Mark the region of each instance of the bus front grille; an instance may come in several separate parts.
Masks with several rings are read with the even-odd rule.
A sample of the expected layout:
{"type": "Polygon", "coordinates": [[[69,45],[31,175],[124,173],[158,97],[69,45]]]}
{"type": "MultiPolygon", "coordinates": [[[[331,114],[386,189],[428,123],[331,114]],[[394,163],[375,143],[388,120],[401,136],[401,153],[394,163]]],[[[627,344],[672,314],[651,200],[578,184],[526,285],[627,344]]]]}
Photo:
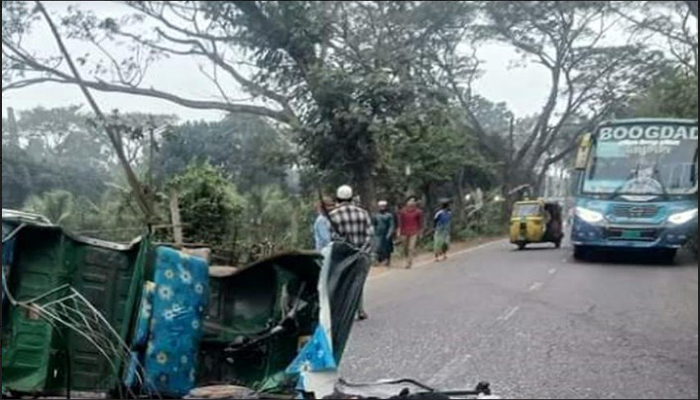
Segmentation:
{"type": "Polygon", "coordinates": [[[654,218],[658,215],[660,211],[660,207],[655,205],[615,205],[613,208],[613,216],[620,218],[632,218],[636,219],[641,218],[654,218]]]}

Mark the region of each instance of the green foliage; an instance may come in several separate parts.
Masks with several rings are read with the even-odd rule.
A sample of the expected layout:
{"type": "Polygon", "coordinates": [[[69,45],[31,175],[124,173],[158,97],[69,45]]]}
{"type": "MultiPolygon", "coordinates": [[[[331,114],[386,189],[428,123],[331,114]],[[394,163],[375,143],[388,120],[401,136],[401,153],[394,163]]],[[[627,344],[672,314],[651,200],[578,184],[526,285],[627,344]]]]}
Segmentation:
{"type": "Polygon", "coordinates": [[[316,202],[312,199],[290,196],[281,188],[277,186],[267,186],[251,191],[246,197],[245,225],[241,231],[245,233],[244,240],[251,244],[268,242],[278,251],[285,250],[292,250],[302,248],[307,249],[312,248],[311,228],[315,218],[314,206],[316,202]]]}
{"type": "Polygon", "coordinates": [[[219,122],[209,123],[202,122],[188,123],[175,127],[165,134],[158,153],[157,172],[162,180],[183,173],[190,164],[196,162],[207,162],[222,169],[236,184],[237,188],[244,193],[258,187],[283,183],[292,158],[290,145],[284,136],[260,118],[242,115],[243,116],[230,116],[219,122]]]}
{"type": "Polygon", "coordinates": [[[220,169],[215,167],[208,163],[201,164],[191,164],[182,175],[176,176],[169,181],[167,187],[177,191],[181,213],[185,241],[189,243],[201,243],[213,246],[235,243],[237,230],[241,224],[241,220],[245,207],[244,200],[237,192],[236,188],[220,169]]]}
{"type": "Polygon", "coordinates": [[[490,167],[477,148],[477,142],[468,128],[458,122],[458,119],[450,109],[442,108],[435,108],[422,113],[402,116],[396,123],[382,147],[382,158],[386,163],[387,171],[393,182],[405,181],[413,192],[431,183],[438,184],[453,181],[460,170],[472,167],[486,170],[490,167]],[[406,176],[406,167],[410,167],[410,176],[406,176]]]}
{"type": "Polygon", "coordinates": [[[214,167],[208,163],[190,165],[183,174],[172,178],[166,187],[178,190],[181,213],[186,242],[204,244],[233,252],[232,262],[245,262],[255,258],[247,252],[259,245],[275,251],[291,250],[311,247],[311,227],[315,216],[313,210],[313,201],[289,196],[283,188],[274,185],[256,187],[244,196],[239,195],[230,178],[223,173],[222,169],[214,167]]]}
{"type": "MultiPolygon", "coordinates": [[[[77,197],[83,197],[94,202],[99,202],[107,189],[106,183],[115,180],[114,173],[120,171],[104,132],[97,130],[88,122],[92,115],[82,112],[77,106],[47,109],[42,107],[19,112],[17,137],[12,137],[8,123],[3,120],[3,208],[21,208],[31,195],[41,196],[45,193],[56,190],[65,190],[77,197]]],[[[172,121],[175,117],[167,116],[150,116],[138,113],[122,114],[114,112],[110,118],[111,122],[144,128],[172,121]]],[[[122,141],[129,159],[137,167],[144,162],[144,148],[143,137],[124,137],[122,141]]]]}
{"type": "Polygon", "coordinates": [[[92,201],[84,197],[76,197],[69,192],[60,190],[45,193],[40,196],[31,196],[23,208],[26,211],[43,215],[54,223],[63,227],[74,233],[105,240],[119,242],[128,242],[145,232],[145,227],[133,200],[128,191],[114,186],[104,193],[98,201],[92,201]]]}
{"type": "Polygon", "coordinates": [[[698,119],[698,79],[697,74],[690,74],[682,72],[679,68],[666,74],[647,90],[632,101],[629,114],[640,117],[664,117],[698,119]]]}
{"type": "Polygon", "coordinates": [[[464,22],[466,2],[345,2],[341,3],[300,1],[286,2],[271,1],[267,2],[214,2],[199,3],[212,23],[227,35],[239,39],[228,43],[243,48],[260,70],[255,76],[255,85],[287,96],[298,113],[301,125],[298,130],[300,144],[308,163],[334,176],[343,175],[345,180],[353,183],[365,202],[372,202],[376,166],[380,161],[377,134],[406,110],[420,107],[438,96],[422,74],[422,65],[430,65],[434,43],[455,35],[464,22]],[[343,43],[344,48],[337,48],[335,43],[343,43]]]}
{"type": "Polygon", "coordinates": [[[62,225],[73,216],[75,205],[75,199],[71,193],[63,190],[59,190],[46,193],[41,197],[33,196],[29,198],[24,208],[26,211],[42,215],[46,217],[55,224],[62,225]]]}
{"type": "Polygon", "coordinates": [[[246,196],[247,203],[246,214],[250,219],[248,228],[250,231],[249,239],[255,242],[269,240],[275,243],[291,242],[292,238],[292,221],[296,212],[295,208],[290,199],[280,188],[269,186],[257,189],[246,196]]]}
{"type": "MultiPolygon", "coordinates": [[[[456,218],[457,223],[455,226],[455,237],[459,239],[467,239],[476,237],[493,236],[502,235],[507,232],[507,221],[509,217],[505,205],[502,201],[498,201],[500,197],[501,188],[496,188],[486,193],[483,203],[475,204],[465,204],[464,208],[456,218]]],[[[473,193],[471,197],[476,197],[473,193]]]]}
{"type": "Polygon", "coordinates": [[[17,137],[10,137],[9,125],[3,120],[3,207],[17,208],[22,206],[30,195],[38,195],[55,190],[65,190],[77,196],[83,196],[97,200],[105,189],[104,182],[109,179],[110,165],[104,161],[110,158],[98,136],[86,127],[86,117],[80,115],[78,106],[52,109],[37,108],[19,113],[18,132],[17,137]]]}
{"type": "MultiPolygon", "coordinates": [[[[155,170],[157,191],[178,190],[187,241],[239,250],[264,241],[279,249],[310,247],[316,188],[352,182],[367,203],[377,194],[397,205],[409,192],[424,198],[431,210],[440,196],[454,198],[456,238],[502,233],[505,206],[490,200],[473,213],[463,204],[464,193],[477,187],[497,193],[525,183],[534,184],[571,148],[572,139],[598,120],[613,115],[698,118],[697,66],[688,69],[692,52],[675,54],[677,66],[636,42],[608,48],[601,39],[609,29],[620,28],[608,2],[513,1],[503,2],[358,2],[265,1],[254,2],[127,2],[137,16],[116,21],[71,8],[59,27],[68,39],[98,46],[101,51],[75,57],[95,90],[134,91],[199,109],[216,109],[234,114],[217,123],[187,123],[171,130],[159,140],[155,170]],[[515,119],[504,103],[494,103],[472,92],[473,82],[480,74],[477,58],[466,54],[473,39],[503,43],[522,53],[524,61],[546,68],[553,80],[540,114],[515,119]],[[212,76],[223,99],[181,99],[174,94],[140,86],[149,62],[185,51],[214,64],[229,83],[212,76]],[[255,106],[234,104],[222,88],[234,81],[253,98],[255,106]],[[307,191],[291,197],[284,186],[290,171],[300,171],[307,191]],[[109,59],[110,44],[129,54],[109,59]],[[263,118],[271,118],[285,126],[273,125],[263,118]]],[[[19,115],[20,141],[9,137],[3,120],[3,207],[26,207],[76,231],[114,240],[126,240],[144,228],[130,193],[114,185],[116,162],[103,135],[77,107],[25,111],[19,115]]],[[[3,90],[23,78],[63,76],[51,72],[62,60],[40,53],[35,60],[42,69],[21,62],[13,48],[28,56],[34,53],[21,47],[34,19],[31,3],[3,1],[3,90]]],[[[162,126],[173,118],[114,113],[109,121],[120,129],[128,158],[144,176],[148,166],[146,133],[140,126],[162,126]]],[[[669,24],[674,20],[643,14],[660,34],[685,33],[697,55],[697,34],[669,24]]],[[[153,200],[161,221],[169,223],[167,195],[153,200]]]]}
{"type": "MultiPolygon", "coordinates": [[[[146,231],[142,218],[132,197],[128,192],[112,189],[106,192],[99,201],[95,202],[82,198],[77,198],[75,209],[80,211],[68,222],[68,228],[81,235],[98,238],[105,240],[119,242],[129,242],[146,231]]],[[[161,214],[164,210],[160,208],[161,214]]]]}

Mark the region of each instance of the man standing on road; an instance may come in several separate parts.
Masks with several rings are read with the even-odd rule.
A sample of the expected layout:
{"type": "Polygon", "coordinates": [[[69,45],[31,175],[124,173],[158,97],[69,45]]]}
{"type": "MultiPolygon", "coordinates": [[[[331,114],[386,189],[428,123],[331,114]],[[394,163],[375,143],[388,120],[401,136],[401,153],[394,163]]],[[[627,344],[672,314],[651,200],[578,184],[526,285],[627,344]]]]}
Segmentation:
{"type": "Polygon", "coordinates": [[[449,200],[443,200],[441,203],[441,209],[436,214],[434,218],[434,241],[435,261],[438,262],[447,260],[450,241],[452,214],[449,200]]]}
{"type": "Polygon", "coordinates": [[[379,211],[374,218],[375,244],[376,260],[379,265],[391,266],[391,260],[394,249],[394,244],[395,222],[394,215],[390,212],[387,201],[381,201],[378,203],[379,211]]]}
{"type": "MultiPolygon", "coordinates": [[[[336,239],[343,240],[358,248],[363,253],[370,257],[372,246],[372,237],[374,233],[372,219],[369,212],[360,207],[353,204],[353,189],[349,186],[341,186],[337,191],[336,196],[338,205],[330,214],[330,219],[337,232],[334,233],[338,236],[336,239]]],[[[359,320],[366,320],[368,316],[364,309],[363,299],[361,297],[359,309],[359,320]]]]}
{"type": "Polygon", "coordinates": [[[410,197],[406,206],[400,213],[399,218],[399,234],[402,239],[404,256],[406,257],[406,269],[412,268],[417,244],[423,228],[423,214],[417,204],[417,199],[414,197],[410,197]]]}

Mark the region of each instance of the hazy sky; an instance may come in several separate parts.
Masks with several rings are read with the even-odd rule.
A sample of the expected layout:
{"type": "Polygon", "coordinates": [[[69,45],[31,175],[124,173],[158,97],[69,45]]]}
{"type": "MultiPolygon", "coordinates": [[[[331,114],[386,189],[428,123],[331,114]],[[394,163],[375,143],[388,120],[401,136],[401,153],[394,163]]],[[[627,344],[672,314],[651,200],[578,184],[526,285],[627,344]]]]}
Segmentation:
{"type": "MultiPolygon", "coordinates": [[[[498,45],[489,45],[478,48],[478,55],[483,61],[484,76],[476,83],[476,89],[479,94],[493,101],[504,101],[519,117],[539,111],[549,87],[549,79],[547,71],[538,66],[531,66],[524,68],[511,68],[512,61],[519,58],[510,47],[498,45]]],[[[150,68],[148,76],[143,86],[166,89],[186,97],[201,99],[212,99],[218,97],[217,89],[198,70],[199,59],[178,57],[158,62],[150,68]]],[[[11,92],[3,96],[3,109],[10,106],[20,110],[39,106],[52,107],[84,103],[82,95],[77,88],[72,86],[48,84],[11,92]]],[[[95,92],[105,109],[118,109],[125,112],[132,111],[177,114],[182,120],[197,119],[218,119],[222,114],[218,112],[194,110],[183,108],[164,101],[124,95],[100,94],[95,92]]],[[[36,30],[28,42],[28,47],[39,53],[56,53],[56,47],[47,31],[42,28],[36,30]]],[[[106,2],[81,2],[81,7],[95,11],[98,15],[118,17],[125,10],[123,5],[106,2]]],[[[52,13],[60,14],[71,2],[45,3],[52,13]]],[[[70,47],[75,54],[84,54],[87,48],[72,43],[70,47]]]]}

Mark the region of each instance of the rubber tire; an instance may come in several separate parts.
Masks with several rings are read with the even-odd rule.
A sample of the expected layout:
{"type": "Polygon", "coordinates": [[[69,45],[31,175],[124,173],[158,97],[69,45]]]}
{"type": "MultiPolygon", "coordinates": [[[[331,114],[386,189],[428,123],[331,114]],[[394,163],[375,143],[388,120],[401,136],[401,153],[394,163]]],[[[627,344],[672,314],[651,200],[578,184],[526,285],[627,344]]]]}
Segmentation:
{"type": "Polygon", "coordinates": [[[585,246],[574,246],[574,259],[580,261],[586,261],[589,259],[591,251],[589,247],[585,246]]]}
{"type": "Polygon", "coordinates": [[[522,251],[526,249],[527,245],[527,243],[518,243],[518,250],[522,251]]]}
{"type": "Polygon", "coordinates": [[[562,245],[562,241],[561,240],[559,241],[554,242],[556,249],[561,249],[562,245]]]}
{"type": "Polygon", "coordinates": [[[674,249],[665,249],[658,252],[658,258],[661,263],[665,265],[675,265],[678,252],[678,250],[674,249]]]}

